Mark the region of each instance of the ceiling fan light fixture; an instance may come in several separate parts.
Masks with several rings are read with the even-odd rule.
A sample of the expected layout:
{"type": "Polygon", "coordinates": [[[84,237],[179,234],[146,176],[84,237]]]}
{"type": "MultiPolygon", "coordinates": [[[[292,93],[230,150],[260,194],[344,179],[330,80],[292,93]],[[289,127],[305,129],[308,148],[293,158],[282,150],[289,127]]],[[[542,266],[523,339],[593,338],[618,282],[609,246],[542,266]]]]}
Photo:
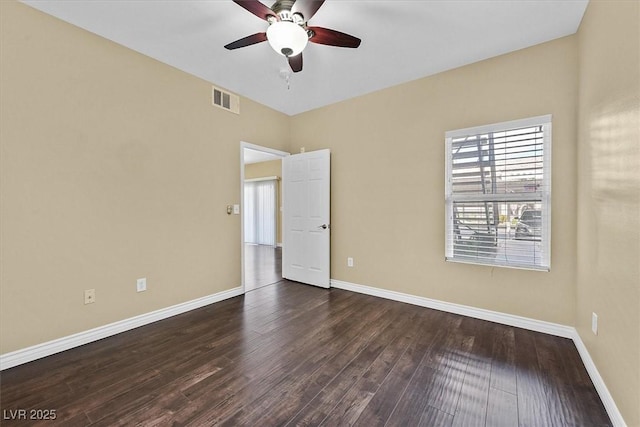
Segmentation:
{"type": "Polygon", "coordinates": [[[266,33],[268,41],[272,48],[278,53],[287,57],[292,57],[301,53],[307,45],[309,38],[307,32],[299,25],[289,21],[279,21],[271,24],[266,33]]]}

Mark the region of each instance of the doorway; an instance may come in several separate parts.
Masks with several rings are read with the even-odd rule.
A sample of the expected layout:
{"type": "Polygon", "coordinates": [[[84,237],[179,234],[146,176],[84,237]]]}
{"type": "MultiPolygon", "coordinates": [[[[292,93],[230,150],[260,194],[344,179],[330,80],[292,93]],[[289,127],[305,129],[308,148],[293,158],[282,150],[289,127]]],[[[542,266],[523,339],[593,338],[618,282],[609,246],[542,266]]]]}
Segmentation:
{"type": "Polygon", "coordinates": [[[241,229],[242,286],[245,292],[274,283],[282,279],[282,224],[281,220],[282,192],[282,158],[290,154],[285,152],[244,142],[241,142],[241,229]]]}

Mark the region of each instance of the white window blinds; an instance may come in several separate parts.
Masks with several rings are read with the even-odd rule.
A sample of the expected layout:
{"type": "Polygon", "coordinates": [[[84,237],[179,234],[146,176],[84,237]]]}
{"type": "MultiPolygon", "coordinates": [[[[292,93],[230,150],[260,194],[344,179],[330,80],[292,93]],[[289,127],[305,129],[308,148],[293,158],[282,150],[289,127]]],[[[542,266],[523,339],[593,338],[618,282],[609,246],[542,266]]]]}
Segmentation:
{"type": "Polygon", "coordinates": [[[492,125],[446,132],[446,260],[453,261],[545,270],[550,269],[551,119],[550,115],[492,125]]]}

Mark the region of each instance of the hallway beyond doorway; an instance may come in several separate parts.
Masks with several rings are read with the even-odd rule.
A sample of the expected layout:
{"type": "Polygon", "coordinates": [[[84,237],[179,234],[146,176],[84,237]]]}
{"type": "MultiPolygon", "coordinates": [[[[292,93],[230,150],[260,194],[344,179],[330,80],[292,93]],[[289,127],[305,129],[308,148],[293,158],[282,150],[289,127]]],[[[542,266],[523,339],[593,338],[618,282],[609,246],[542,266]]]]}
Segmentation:
{"type": "Polygon", "coordinates": [[[278,282],[282,279],[282,248],[278,247],[245,243],[245,288],[247,291],[278,282]]]}

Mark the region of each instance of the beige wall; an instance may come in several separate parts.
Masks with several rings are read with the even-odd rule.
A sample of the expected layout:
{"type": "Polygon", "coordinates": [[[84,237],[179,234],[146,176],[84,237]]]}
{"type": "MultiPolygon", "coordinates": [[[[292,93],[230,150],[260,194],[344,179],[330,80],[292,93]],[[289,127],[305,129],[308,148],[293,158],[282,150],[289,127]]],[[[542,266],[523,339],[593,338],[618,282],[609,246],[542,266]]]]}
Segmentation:
{"type": "Polygon", "coordinates": [[[1,354],[240,286],[240,216],[226,215],[226,205],[240,202],[240,140],[285,150],[289,137],[289,117],[243,98],[239,116],[211,106],[210,84],[20,4],[1,1],[1,90],[0,105],[2,250],[0,316],[1,354]],[[97,303],[83,305],[83,290],[95,287],[97,303]],[[148,278],[148,292],[135,293],[135,284],[138,277],[148,278]]]}
{"type": "Polygon", "coordinates": [[[575,195],[576,184],[575,133],[577,82],[577,38],[572,36],[398,86],[293,117],[291,153],[304,145],[307,151],[326,147],[332,149],[332,278],[339,280],[563,324],[572,324],[575,304],[575,258],[576,254],[575,195]],[[534,116],[553,114],[553,175],[552,262],[551,273],[450,263],[444,262],[444,165],[445,131],[534,116]],[[346,257],[354,257],[354,268],[346,267],[346,257]]]}
{"type": "Polygon", "coordinates": [[[612,395],[629,426],[640,426],[640,23],[640,3],[636,1],[591,1],[579,30],[580,71],[578,157],[578,245],[576,326],[612,395]],[[598,336],[591,333],[591,312],[597,312],[599,319],[598,336]]]}
{"type": "MultiPolygon", "coordinates": [[[[282,160],[274,160],[272,161],[254,163],[245,165],[245,179],[261,178],[266,177],[276,176],[280,178],[282,177],[282,160]]],[[[276,240],[278,244],[282,244],[282,212],[280,209],[282,205],[282,181],[278,179],[277,198],[277,225],[276,240]]]]}

